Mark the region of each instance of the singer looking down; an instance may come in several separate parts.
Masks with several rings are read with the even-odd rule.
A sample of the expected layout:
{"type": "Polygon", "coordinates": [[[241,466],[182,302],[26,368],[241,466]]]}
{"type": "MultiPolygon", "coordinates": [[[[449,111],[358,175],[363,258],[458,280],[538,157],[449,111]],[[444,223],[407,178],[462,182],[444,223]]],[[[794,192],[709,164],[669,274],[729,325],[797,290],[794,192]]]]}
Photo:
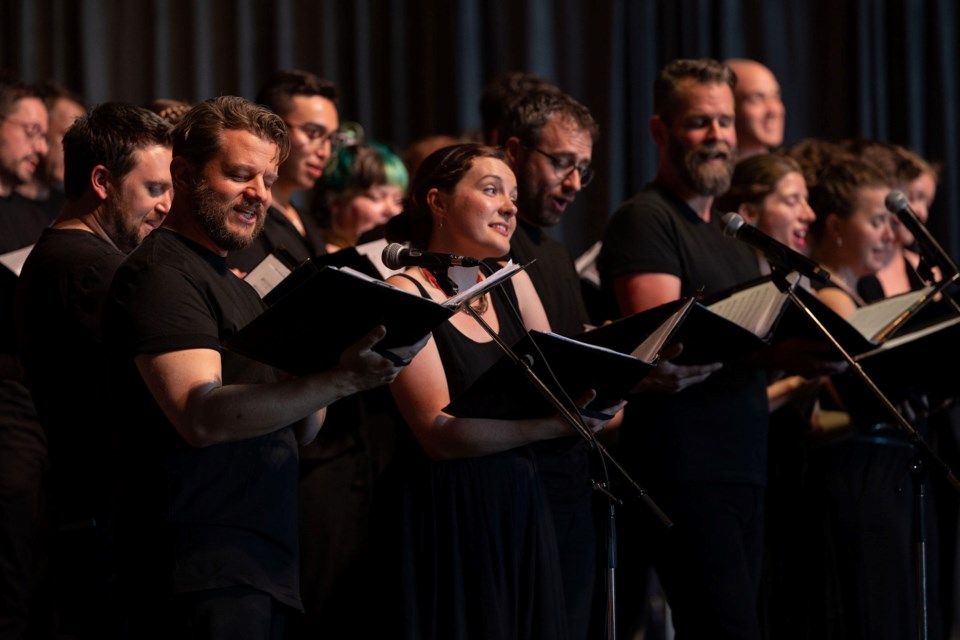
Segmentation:
{"type": "MultiPolygon", "coordinates": [[[[806,571],[796,582],[809,591],[838,594],[829,604],[830,613],[801,611],[797,619],[811,621],[804,637],[853,637],[889,640],[916,636],[917,616],[913,525],[916,514],[907,476],[917,452],[908,435],[891,421],[877,423],[878,401],[860,384],[841,385],[842,379],[833,379],[833,393],[821,393],[821,406],[848,412],[850,425],[842,438],[835,434],[808,449],[805,483],[809,497],[803,501],[804,543],[799,556],[806,571]],[[813,567],[826,567],[819,573],[813,567]]],[[[818,216],[811,228],[811,256],[831,273],[830,283],[817,289],[820,300],[844,318],[866,304],[855,289],[860,278],[879,272],[891,258],[891,245],[895,242],[894,217],[884,202],[892,187],[892,176],[865,160],[837,150],[823,158],[816,184],[810,187],[810,202],[818,216]]],[[[925,566],[930,584],[937,584],[938,556],[936,535],[926,539],[925,566]]],[[[925,616],[930,638],[942,637],[934,589],[925,616]]],[[[899,409],[911,418],[919,433],[928,434],[922,402],[912,404],[912,413],[903,404],[899,409]]],[[[932,508],[925,509],[927,531],[935,531],[932,508]]],[[[905,390],[912,385],[907,372],[899,385],[905,390]]]]}
{"type": "MultiPolygon", "coordinates": [[[[392,517],[387,518],[389,558],[402,559],[384,602],[393,604],[395,617],[384,619],[385,631],[400,628],[404,638],[566,638],[563,597],[554,530],[538,473],[527,446],[532,442],[570,435],[573,428],[559,417],[525,420],[460,419],[444,413],[443,407],[503,355],[500,349],[473,316],[463,311],[435,330],[432,337],[390,387],[400,412],[409,427],[398,452],[392,517]]],[[[499,150],[476,144],[461,144],[442,148],[426,158],[418,169],[403,213],[386,226],[389,241],[409,241],[414,249],[490,260],[507,254],[516,223],[516,179],[499,150]]],[[[473,303],[474,311],[511,346],[527,329],[550,330],[544,311],[527,273],[522,272],[473,303]]],[[[388,282],[439,302],[451,297],[447,269],[413,266],[388,282]]],[[[586,426],[593,432],[601,430],[606,422],[585,417],[586,426]]],[[[474,266],[474,279],[485,277],[482,269],[474,266]]],[[[611,416],[623,405],[609,408],[611,416]]]]}
{"type": "Polygon", "coordinates": [[[921,288],[931,281],[938,281],[953,274],[950,257],[943,257],[938,248],[923,245],[921,237],[930,232],[918,227],[927,225],[930,209],[936,196],[938,169],[916,153],[899,145],[873,141],[865,144],[860,156],[887,174],[894,189],[885,197],[885,206],[899,217],[892,220],[895,238],[891,246],[892,257],[888,263],[875,274],[862,277],[857,284],[857,291],[866,302],[870,303],[881,299],[921,288]],[[912,224],[904,224],[899,218],[900,214],[909,217],[912,224]],[[941,266],[945,263],[949,266],[945,272],[941,266]]]}
{"type": "MultiPolygon", "coordinates": [[[[263,226],[272,183],[290,146],[283,120],[268,110],[236,96],[221,96],[195,105],[174,128],[171,171],[175,193],[165,224],[147,236],[117,269],[104,309],[104,332],[109,348],[113,399],[110,405],[120,459],[116,534],[130,638],[213,637],[196,629],[219,629],[224,638],[265,638],[282,625],[288,613],[301,608],[297,564],[297,445],[315,437],[328,405],[355,392],[392,382],[401,367],[371,349],[384,334],[380,326],[343,351],[337,364],[324,371],[282,380],[271,367],[220,348],[222,343],[266,308],[255,290],[227,268],[227,252],[247,247],[263,226]]],[[[411,358],[423,342],[395,351],[399,359],[411,358]]]]}

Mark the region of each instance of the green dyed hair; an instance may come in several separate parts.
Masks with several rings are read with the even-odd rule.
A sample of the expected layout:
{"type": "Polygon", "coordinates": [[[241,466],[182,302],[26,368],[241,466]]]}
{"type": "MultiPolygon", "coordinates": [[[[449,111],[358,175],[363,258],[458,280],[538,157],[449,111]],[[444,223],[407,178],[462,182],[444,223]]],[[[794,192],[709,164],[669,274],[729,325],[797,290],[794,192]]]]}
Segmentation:
{"type": "Polygon", "coordinates": [[[409,184],[409,176],[406,168],[400,157],[383,144],[370,142],[342,148],[330,158],[324,172],[323,189],[331,197],[337,197],[343,194],[362,191],[378,185],[398,186],[405,193],[409,184]]]}

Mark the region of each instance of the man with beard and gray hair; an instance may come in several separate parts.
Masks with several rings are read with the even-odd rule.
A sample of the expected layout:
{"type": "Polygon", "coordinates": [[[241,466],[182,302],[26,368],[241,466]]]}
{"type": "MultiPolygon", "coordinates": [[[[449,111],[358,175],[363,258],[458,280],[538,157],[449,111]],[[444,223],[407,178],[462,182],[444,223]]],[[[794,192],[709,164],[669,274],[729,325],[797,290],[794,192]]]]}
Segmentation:
{"type": "MultiPolygon", "coordinates": [[[[622,460],[675,525],[667,533],[639,507],[621,510],[619,564],[617,589],[621,629],[632,629],[627,613],[639,608],[631,595],[642,587],[643,569],[652,561],[669,602],[678,637],[760,639],[757,599],[760,572],[768,413],[764,370],[734,362],[684,366],[665,361],[644,381],[642,389],[627,406],[620,437],[622,460]]],[[[654,112],[649,127],[660,154],[657,176],[643,190],[620,206],[608,223],[598,264],[604,288],[614,296],[623,317],[684,297],[716,293],[760,276],[755,255],[747,245],[723,237],[720,212],[713,208],[714,198],[726,191],[731,182],[737,148],[734,102],[735,76],[725,64],[711,59],[678,60],[665,65],[654,82],[654,112]]]]}
{"type": "MultiPolygon", "coordinates": [[[[111,356],[112,405],[118,463],[117,553],[128,620],[125,637],[282,639],[286,612],[302,609],[298,581],[297,501],[298,445],[314,439],[329,404],[355,392],[392,382],[403,366],[371,349],[386,334],[379,326],[344,351],[335,367],[300,377],[280,376],[273,368],[221,348],[222,343],[266,309],[257,292],[227,268],[227,253],[249,246],[264,223],[271,187],[290,146],[283,120],[269,110],[238,97],[222,96],[195,105],[174,128],[171,173],[175,193],[165,225],[150,234],[117,270],[104,310],[104,330],[111,356]]],[[[408,362],[425,341],[393,352],[397,360],[408,362]]]]}

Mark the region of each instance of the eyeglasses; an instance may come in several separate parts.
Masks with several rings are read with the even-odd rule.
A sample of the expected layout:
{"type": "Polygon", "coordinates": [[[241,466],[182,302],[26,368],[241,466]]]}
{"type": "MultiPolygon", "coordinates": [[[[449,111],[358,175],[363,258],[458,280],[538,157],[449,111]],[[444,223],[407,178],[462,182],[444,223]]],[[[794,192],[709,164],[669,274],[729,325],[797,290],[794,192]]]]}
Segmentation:
{"type": "Polygon", "coordinates": [[[42,126],[36,123],[31,122],[27,122],[13,118],[8,117],[3,119],[22,128],[26,137],[31,143],[35,143],[41,140],[45,140],[45,132],[42,126]]]}
{"type": "Polygon", "coordinates": [[[328,143],[331,147],[331,151],[334,152],[344,145],[344,137],[339,130],[328,131],[324,126],[312,123],[308,123],[300,125],[287,122],[288,127],[294,129],[298,129],[304,133],[312,145],[328,143]]]}
{"type": "Polygon", "coordinates": [[[541,154],[550,160],[555,176],[562,181],[565,181],[575,170],[579,172],[581,187],[586,187],[593,180],[595,173],[593,169],[588,162],[577,164],[569,157],[558,157],[548,153],[538,148],[533,148],[533,150],[541,154]]]}

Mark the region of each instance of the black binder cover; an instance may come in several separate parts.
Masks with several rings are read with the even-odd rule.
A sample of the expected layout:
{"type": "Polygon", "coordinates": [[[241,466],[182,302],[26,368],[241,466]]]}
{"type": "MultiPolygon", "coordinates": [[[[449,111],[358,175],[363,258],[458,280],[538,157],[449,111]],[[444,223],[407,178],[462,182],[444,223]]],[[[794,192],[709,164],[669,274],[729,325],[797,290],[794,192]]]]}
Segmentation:
{"type": "Polygon", "coordinates": [[[693,365],[736,360],[771,344],[789,301],[788,297],[775,286],[770,277],[766,276],[742,284],[695,303],[678,329],[672,342],[683,343],[683,352],[672,360],[678,364],[693,365]]]}
{"type": "Polygon", "coordinates": [[[362,255],[353,247],[348,247],[334,253],[326,254],[309,259],[296,268],[264,297],[264,301],[271,306],[311,277],[325,266],[348,267],[365,274],[373,278],[382,280],[382,278],[370,259],[362,255]]]}
{"type": "Polygon", "coordinates": [[[320,267],[307,260],[274,289],[279,291],[271,307],[225,342],[223,347],[296,375],[320,371],[335,365],[344,349],[354,343],[379,323],[387,328],[387,335],[376,347],[378,352],[415,343],[452,316],[455,310],[388,284],[380,280],[366,280],[335,268],[320,267]]]}
{"type": "MultiPolygon", "coordinates": [[[[936,320],[921,312],[932,305],[928,304],[931,298],[924,298],[915,306],[906,311],[904,318],[895,312],[882,319],[889,328],[896,320],[900,329],[900,333],[883,331],[886,337],[873,338],[865,335],[846,319],[841,317],[812,293],[802,288],[797,288],[796,292],[800,300],[847,353],[854,357],[872,351],[901,333],[906,334],[936,320]]],[[[826,340],[824,333],[805,313],[794,305],[790,305],[791,310],[786,313],[777,330],[781,337],[794,337],[826,340]]],[[[860,309],[856,313],[869,312],[872,307],[883,304],[895,303],[900,296],[889,297],[860,309]]],[[[905,301],[912,293],[903,294],[905,301]]]]}
{"type": "Polygon", "coordinates": [[[683,352],[671,361],[679,364],[692,365],[731,361],[741,358],[747,354],[768,346],[768,342],[750,331],[708,309],[702,303],[696,302],[685,320],[678,330],[674,342],[683,343],[683,352]]]}
{"type": "MultiPolygon", "coordinates": [[[[933,407],[960,396],[960,391],[953,371],[960,357],[960,317],[955,317],[891,339],[879,347],[861,354],[855,358],[867,376],[891,403],[896,405],[906,400],[917,400],[922,397],[933,407]]],[[[885,409],[880,401],[854,372],[849,371],[832,379],[851,411],[862,423],[893,422],[893,418],[885,409]]]]}
{"type": "Polygon", "coordinates": [[[579,334],[573,337],[578,341],[607,348],[626,354],[631,354],[651,363],[655,362],[655,358],[642,356],[637,353],[653,333],[662,330],[663,333],[654,349],[655,355],[664,346],[670,343],[695,302],[689,299],[678,299],[609,323],[579,334]],[[673,325],[664,326],[674,316],[673,325]]]}
{"type": "MultiPolygon", "coordinates": [[[[597,389],[597,396],[587,409],[601,411],[615,405],[655,366],[629,355],[587,344],[550,333],[532,331],[511,348],[520,359],[529,358],[532,363],[531,369],[558,398],[563,397],[556,382],[574,402],[590,389],[597,389]]],[[[556,409],[539,391],[510,357],[504,355],[466,390],[444,408],[446,412],[459,417],[498,419],[522,419],[546,417],[556,413],[556,409]]]]}

